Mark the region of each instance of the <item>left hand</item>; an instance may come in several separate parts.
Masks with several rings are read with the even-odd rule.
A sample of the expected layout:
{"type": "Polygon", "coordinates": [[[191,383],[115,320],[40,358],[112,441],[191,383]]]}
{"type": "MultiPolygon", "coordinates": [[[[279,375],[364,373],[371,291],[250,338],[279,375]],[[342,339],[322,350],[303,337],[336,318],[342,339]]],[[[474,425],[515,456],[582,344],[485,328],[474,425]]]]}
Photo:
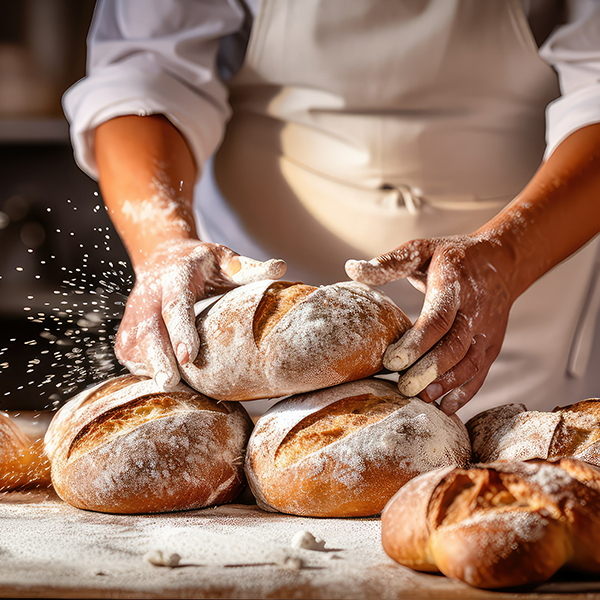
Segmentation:
{"type": "Polygon", "coordinates": [[[347,261],[346,270],[351,279],[371,285],[379,285],[405,277],[426,295],[422,310],[413,327],[406,332],[400,340],[388,348],[384,357],[384,367],[396,371],[408,370],[401,375],[398,386],[403,394],[410,397],[418,395],[422,400],[429,402],[442,398],[440,407],[448,414],[452,414],[467,403],[481,387],[493,362],[499,353],[505,334],[509,312],[515,298],[511,291],[511,276],[514,270],[513,250],[488,237],[476,235],[468,235],[409,241],[391,252],[369,261],[347,261]]]}

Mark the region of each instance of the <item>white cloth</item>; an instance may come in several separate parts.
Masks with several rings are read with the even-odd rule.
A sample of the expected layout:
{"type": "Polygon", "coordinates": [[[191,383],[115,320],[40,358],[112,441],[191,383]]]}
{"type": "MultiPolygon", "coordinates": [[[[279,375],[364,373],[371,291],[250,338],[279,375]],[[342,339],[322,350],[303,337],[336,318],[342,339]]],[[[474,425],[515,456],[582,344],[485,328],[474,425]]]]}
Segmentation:
{"type": "MultiPolygon", "coordinates": [[[[99,0],[88,39],[88,75],[65,94],[64,108],[71,125],[71,136],[78,165],[92,177],[97,178],[92,133],[99,124],[114,117],[129,114],[165,114],[184,134],[201,168],[221,141],[229,112],[226,89],[219,78],[216,65],[220,42],[240,30],[244,21],[244,9],[237,0],[99,0]]],[[[596,0],[572,0],[568,5],[567,22],[556,29],[540,49],[540,56],[558,72],[563,95],[548,108],[547,154],[551,153],[563,139],[578,128],[600,121],[600,2],[596,0]]],[[[257,12],[259,0],[246,2],[253,15],[257,12]]]]}

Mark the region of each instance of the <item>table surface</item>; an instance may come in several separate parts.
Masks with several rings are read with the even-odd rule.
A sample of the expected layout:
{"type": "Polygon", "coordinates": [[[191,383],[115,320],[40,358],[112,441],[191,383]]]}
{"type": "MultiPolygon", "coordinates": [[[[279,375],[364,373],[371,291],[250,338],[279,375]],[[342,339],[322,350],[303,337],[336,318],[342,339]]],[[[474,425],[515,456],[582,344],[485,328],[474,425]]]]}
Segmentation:
{"type": "Polygon", "coordinates": [[[79,510],[61,501],[51,489],[0,494],[0,597],[91,598],[258,598],[429,599],[433,598],[464,599],[567,599],[600,598],[600,582],[592,579],[567,579],[564,575],[534,589],[516,593],[478,590],[441,576],[417,573],[396,564],[381,549],[379,519],[323,519],[296,517],[265,512],[252,505],[233,504],[209,509],[159,515],[110,515],[79,510]],[[298,531],[308,531],[325,541],[324,552],[293,548],[291,540],[298,531]],[[155,566],[148,561],[148,553],[180,554],[180,565],[174,568],[155,566]],[[301,569],[290,568],[289,557],[301,558],[301,569]]]}

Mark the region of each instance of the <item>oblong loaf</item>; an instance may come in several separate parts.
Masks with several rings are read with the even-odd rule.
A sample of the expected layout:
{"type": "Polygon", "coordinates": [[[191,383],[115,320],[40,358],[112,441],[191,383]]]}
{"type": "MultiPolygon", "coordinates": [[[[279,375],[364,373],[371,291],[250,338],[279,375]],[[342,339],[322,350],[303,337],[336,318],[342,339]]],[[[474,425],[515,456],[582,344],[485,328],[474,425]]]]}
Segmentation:
{"type": "Polygon", "coordinates": [[[316,288],[300,284],[276,281],[262,281],[234,289],[197,317],[196,323],[200,338],[200,348],[196,360],[180,368],[183,377],[194,389],[219,400],[248,400],[289,395],[327,387],[373,375],[382,369],[382,357],[388,346],[397,340],[412,325],[406,315],[384,294],[359,283],[347,282],[316,288]]]}
{"type": "Polygon", "coordinates": [[[100,384],[83,392],[67,403],[57,414],[50,425],[45,438],[46,449],[52,463],[52,483],[61,498],[79,508],[112,513],[150,513],[192,509],[228,502],[236,496],[244,485],[243,457],[252,424],[245,410],[237,403],[218,403],[180,383],[173,392],[159,392],[152,380],[131,375],[127,375],[100,384]]]}
{"type": "Polygon", "coordinates": [[[306,516],[333,517],[365,516],[378,514],[397,490],[416,475],[446,465],[466,465],[470,458],[470,447],[466,429],[457,417],[450,418],[432,404],[402,397],[393,383],[377,379],[366,379],[288,398],[276,404],[258,420],[248,446],[245,465],[248,482],[260,506],[265,509],[306,516]]]}
{"type": "Polygon", "coordinates": [[[524,405],[510,404],[493,408],[478,414],[468,421],[467,426],[473,447],[474,459],[481,462],[490,462],[502,460],[554,459],[572,457],[600,467],[600,399],[589,399],[568,406],[555,408],[552,412],[534,411],[527,411],[524,405]]]}
{"type": "Polygon", "coordinates": [[[0,412],[0,491],[5,491],[32,485],[48,485],[50,481],[50,467],[49,462],[45,455],[41,440],[31,441],[11,419],[8,415],[0,412]]]}
{"type": "Polygon", "coordinates": [[[468,469],[448,468],[427,473],[412,480],[393,497],[382,513],[382,543],[387,554],[402,565],[421,571],[439,572],[477,587],[490,589],[517,586],[544,582],[563,566],[595,573],[600,572],[600,552],[597,541],[600,537],[600,522],[596,516],[600,505],[600,470],[581,461],[567,459],[551,462],[536,459],[528,462],[510,461],[474,465],[468,469]]]}

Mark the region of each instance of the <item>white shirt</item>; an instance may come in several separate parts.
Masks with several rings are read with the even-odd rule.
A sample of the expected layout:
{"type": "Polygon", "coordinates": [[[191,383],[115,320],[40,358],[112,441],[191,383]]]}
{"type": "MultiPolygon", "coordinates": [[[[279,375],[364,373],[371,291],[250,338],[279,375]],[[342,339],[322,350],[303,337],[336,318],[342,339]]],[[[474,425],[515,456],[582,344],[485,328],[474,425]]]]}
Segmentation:
{"type": "MultiPolygon", "coordinates": [[[[71,135],[77,162],[83,170],[93,177],[97,176],[92,133],[98,125],[114,117],[131,114],[165,114],[185,137],[195,157],[200,178],[203,166],[219,145],[230,113],[226,88],[221,75],[237,70],[243,58],[246,12],[257,15],[259,0],[248,0],[244,6],[236,0],[99,0],[88,39],[88,75],[65,93],[64,108],[71,125],[71,135]]],[[[587,125],[600,122],[600,0],[573,0],[567,3],[565,22],[554,30],[539,50],[540,56],[557,71],[562,95],[547,108],[547,156],[571,133],[587,125]]],[[[547,0],[522,2],[531,22],[543,12],[547,0]]]]}

